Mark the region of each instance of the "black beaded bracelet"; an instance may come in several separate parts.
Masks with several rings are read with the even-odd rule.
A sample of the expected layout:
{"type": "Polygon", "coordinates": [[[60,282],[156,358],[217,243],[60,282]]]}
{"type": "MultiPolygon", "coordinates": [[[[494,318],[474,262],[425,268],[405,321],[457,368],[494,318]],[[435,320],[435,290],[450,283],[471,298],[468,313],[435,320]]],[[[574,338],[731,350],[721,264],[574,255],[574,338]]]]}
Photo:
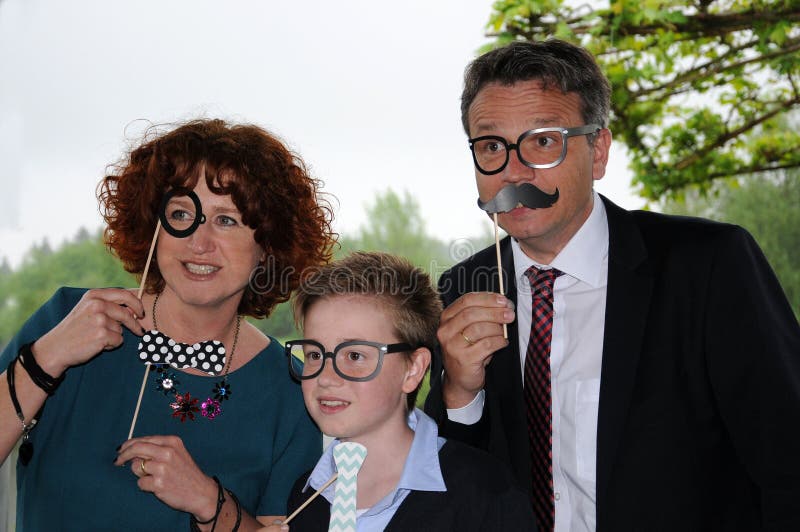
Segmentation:
{"type": "Polygon", "coordinates": [[[190,519],[190,532],[201,532],[198,526],[200,524],[209,524],[213,522],[211,532],[214,532],[220,513],[225,501],[224,490],[220,480],[215,476],[212,477],[216,483],[218,488],[218,496],[216,510],[214,516],[210,519],[206,521],[198,521],[192,513],[190,519]]]}
{"type": "Polygon", "coordinates": [[[19,350],[17,358],[32,380],[37,386],[48,394],[48,396],[52,396],[55,391],[64,379],[65,375],[63,374],[57,378],[55,378],[45,372],[37,362],[32,352],[31,347],[32,344],[28,343],[23,345],[19,350]]]}

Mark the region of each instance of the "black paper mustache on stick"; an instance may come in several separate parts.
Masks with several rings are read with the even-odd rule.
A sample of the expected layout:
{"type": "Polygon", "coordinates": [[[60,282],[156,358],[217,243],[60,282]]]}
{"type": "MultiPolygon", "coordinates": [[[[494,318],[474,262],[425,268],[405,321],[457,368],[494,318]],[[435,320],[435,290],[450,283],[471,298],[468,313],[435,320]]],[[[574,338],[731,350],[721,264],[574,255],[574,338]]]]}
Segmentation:
{"type": "Polygon", "coordinates": [[[518,185],[510,184],[502,188],[490,201],[483,202],[478,198],[478,206],[483,210],[489,213],[507,212],[512,210],[520,204],[531,209],[548,208],[557,202],[559,198],[559,192],[557,188],[553,194],[548,194],[537,187],[529,183],[522,183],[518,185]]]}
{"type": "MultiPolygon", "coordinates": [[[[551,207],[559,199],[559,192],[557,188],[553,194],[547,194],[537,187],[529,183],[522,183],[518,185],[511,184],[504,186],[489,202],[483,202],[478,198],[478,206],[483,210],[493,215],[499,291],[502,295],[505,295],[503,280],[499,237],[498,230],[498,213],[511,211],[520,204],[528,208],[534,209],[551,207]]],[[[508,339],[507,325],[503,322],[503,337],[508,339]]]]}

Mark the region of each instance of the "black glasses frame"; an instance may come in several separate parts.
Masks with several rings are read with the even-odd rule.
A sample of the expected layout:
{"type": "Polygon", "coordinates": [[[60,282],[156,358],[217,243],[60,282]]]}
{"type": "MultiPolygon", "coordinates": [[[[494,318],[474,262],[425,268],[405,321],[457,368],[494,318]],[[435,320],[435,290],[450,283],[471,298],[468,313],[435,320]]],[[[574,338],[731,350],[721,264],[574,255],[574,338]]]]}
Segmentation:
{"type": "Polygon", "coordinates": [[[483,175],[493,175],[501,172],[508,164],[511,150],[516,151],[518,159],[527,167],[538,169],[543,169],[552,168],[560,164],[566,157],[568,143],[567,139],[571,137],[595,134],[603,128],[597,124],[589,124],[589,125],[567,128],[560,127],[538,128],[529,130],[522,133],[518,138],[516,143],[511,144],[503,137],[494,135],[482,136],[468,139],[470,149],[475,166],[483,175]],[[551,163],[543,164],[530,163],[524,159],[521,153],[520,148],[521,143],[528,137],[535,134],[548,132],[560,132],[564,141],[562,145],[561,153],[557,160],[551,163]],[[480,165],[475,154],[475,143],[484,140],[494,140],[504,145],[506,157],[504,162],[498,169],[491,171],[484,170],[480,165]]]}
{"type": "Polygon", "coordinates": [[[290,340],[285,343],[285,352],[287,356],[290,374],[297,379],[304,380],[315,378],[321,374],[325,367],[326,360],[331,359],[334,371],[343,379],[356,382],[365,382],[373,379],[381,372],[384,356],[386,354],[410,351],[416,350],[413,346],[407,343],[399,343],[389,344],[367,341],[349,341],[338,344],[333,351],[326,351],[325,347],[320,343],[314,340],[306,339],[290,340]],[[378,363],[375,370],[369,375],[365,377],[354,377],[346,375],[339,370],[336,361],[336,355],[340,350],[355,345],[365,345],[377,348],[379,352],[379,356],[378,363]],[[302,372],[298,372],[293,363],[291,350],[293,346],[301,346],[303,345],[310,345],[318,347],[323,356],[322,363],[318,371],[309,375],[303,375],[302,372]]]}

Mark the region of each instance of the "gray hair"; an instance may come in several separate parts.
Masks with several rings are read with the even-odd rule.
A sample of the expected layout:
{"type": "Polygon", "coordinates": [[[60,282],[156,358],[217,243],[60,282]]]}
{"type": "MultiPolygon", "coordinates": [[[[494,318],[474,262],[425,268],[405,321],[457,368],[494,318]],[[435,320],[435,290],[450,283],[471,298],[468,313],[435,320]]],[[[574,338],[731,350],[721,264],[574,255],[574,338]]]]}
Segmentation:
{"type": "Polygon", "coordinates": [[[539,80],[545,89],[558,89],[564,94],[574,92],[580,96],[582,117],[586,124],[595,123],[607,128],[610,103],[610,84],[592,55],[583,48],[558,39],[550,39],[545,41],[533,42],[517,41],[490,51],[473,60],[466,68],[461,103],[462,124],[469,137],[469,108],[479,92],[488,84],[493,83],[509,86],[519,82],[539,80]]]}

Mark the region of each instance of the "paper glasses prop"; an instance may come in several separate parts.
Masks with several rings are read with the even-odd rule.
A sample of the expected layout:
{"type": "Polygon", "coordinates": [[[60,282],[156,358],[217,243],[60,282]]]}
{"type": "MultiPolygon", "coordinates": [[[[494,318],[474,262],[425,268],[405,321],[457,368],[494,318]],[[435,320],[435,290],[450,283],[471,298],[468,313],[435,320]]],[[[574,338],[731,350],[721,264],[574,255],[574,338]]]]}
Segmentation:
{"type": "MultiPolygon", "coordinates": [[[[162,227],[171,235],[177,238],[184,238],[190,236],[200,225],[206,221],[199,198],[193,191],[183,187],[175,187],[165,194],[159,209],[159,216],[148,253],[137,297],[141,299],[159,232],[162,227]],[[190,200],[192,207],[188,207],[188,202],[182,201],[174,211],[169,212],[174,198],[180,198],[185,196],[190,200]]],[[[129,431],[128,439],[132,438],[150,368],[150,364],[154,362],[152,354],[148,355],[148,346],[144,346],[140,343],[139,351],[145,353],[144,357],[140,356],[145,362],[145,370],[138,398],[129,431]]],[[[197,365],[197,360],[189,359],[184,363],[177,354],[170,351],[167,355],[169,359],[164,361],[178,368],[192,367],[197,365]]],[[[224,357],[220,365],[224,368],[224,357]]],[[[219,351],[224,355],[224,347],[219,351]]],[[[215,370],[211,370],[210,374],[215,374],[215,370]]]]}
{"type": "MultiPolygon", "coordinates": [[[[498,223],[498,212],[508,212],[520,206],[535,209],[552,207],[558,200],[559,196],[558,188],[553,194],[548,194],[530,183],[522,183],[518,185],[511,184],[504,186],[491,200],[484,202],[478,199],[478,206],[483,210],[493,215],[499,293],[505,295],[501,263],[498,223]]],[[[508,339],[507,326],[504,322],[503,327],[503,338],[508,339]]]]}

